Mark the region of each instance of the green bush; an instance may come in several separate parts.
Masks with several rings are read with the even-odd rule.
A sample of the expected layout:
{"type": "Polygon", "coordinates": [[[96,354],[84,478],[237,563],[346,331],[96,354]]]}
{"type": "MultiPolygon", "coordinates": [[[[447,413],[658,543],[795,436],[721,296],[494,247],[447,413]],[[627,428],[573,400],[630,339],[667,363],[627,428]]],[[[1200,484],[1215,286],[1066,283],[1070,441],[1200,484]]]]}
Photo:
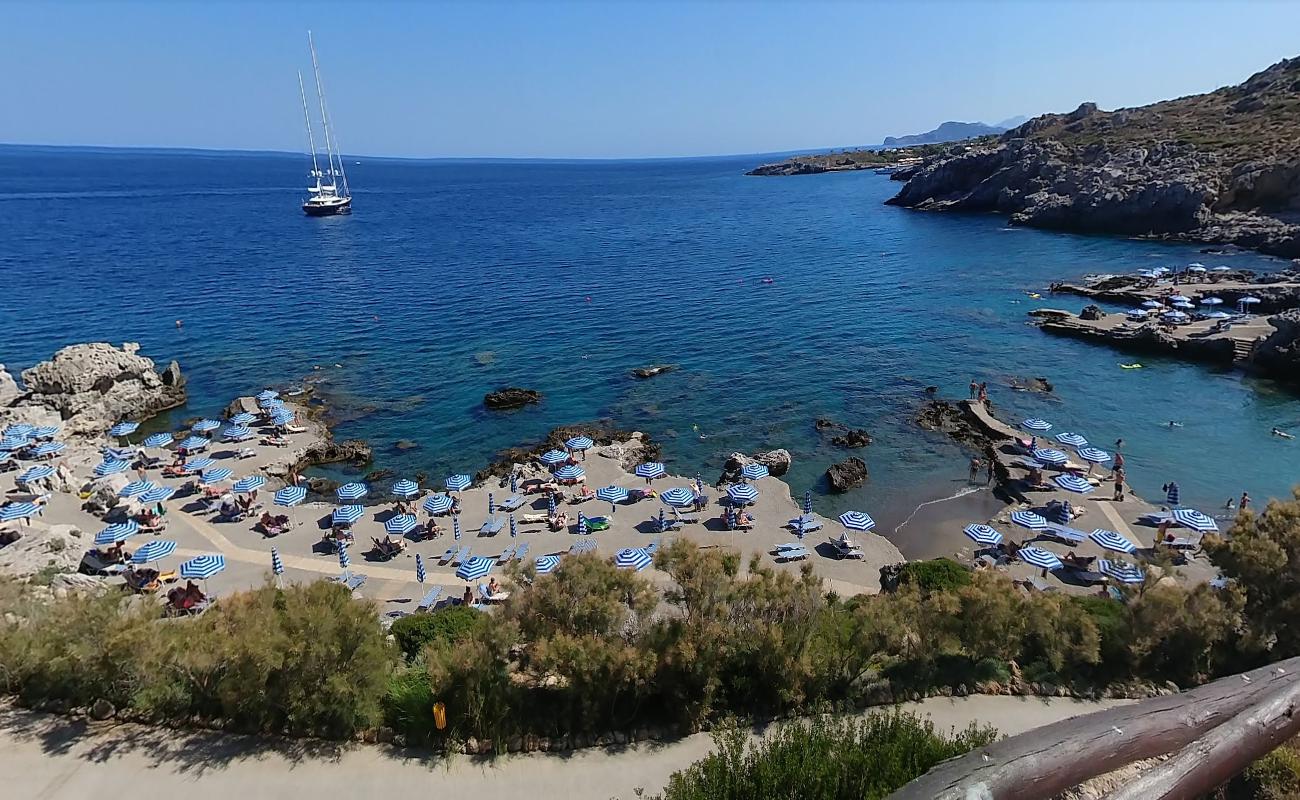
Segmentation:
{"type": "Polygon", "coordinates": [[[437,640],[454,644],[468,635],[472,628],[483,619],[482,612],[463,606],[451,606],[428,613],[418,613],[396,619],[389,630],[407,659],[413,659],[431,642],[437,640]]]}
{"type": "Polygon", "coordinates": [[[971,572],[960,564],[947,558],[940,558],[931,560],[908,562],[902,568],[899,578],[900,585],[913,586],[924,592],[938,592],[951,591],[970,584],[972,576],[971,572]]]}
{"type": "Polygon", "coordinates": [[[884,797],[943,761],[995,740],[994,730],[972,728],[950,737],[936,732],[932,723],[908,714],[894,712],[868,715],[864,719],[817,717],[810,721],[785,725],[764,739],[751,744],[747,730],[732,727],[715,734],[716,752],[671,777],[662,800],[743,800],[778,797],[788,800],[876,800],[884,797]]]}
{"type": "Polygon", "coordinates": [[[1291,743],[1282,746],[1258,760],[1224,786],[1221,794],[1224,800],[1293,800],[1300,796],[1300,755],[1291,743]]]}

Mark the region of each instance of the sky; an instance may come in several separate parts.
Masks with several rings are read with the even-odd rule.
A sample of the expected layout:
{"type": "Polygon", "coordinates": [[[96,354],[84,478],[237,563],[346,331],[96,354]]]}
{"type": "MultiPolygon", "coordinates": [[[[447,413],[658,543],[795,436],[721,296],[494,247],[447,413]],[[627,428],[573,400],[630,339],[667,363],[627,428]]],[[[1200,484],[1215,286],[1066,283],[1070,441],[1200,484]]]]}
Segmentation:
{"type": "Polygon", "coordinates": [[[1136,105],[1230,85],[1283,58],[1300,55],[1300,2],[992,2],[632,2],[384,2],[377,0],[294,2],[6,2],[0,15],[0,143],[305,151],[306,137],[295,71],[311,71],[305,31],[314,31],[335,129],[344,150],[351,154],[421,157],[614,158],[762,153],[879,143],[884,136],[923,132],[946,120],[995,122],[1009,117],[1068,110],[1087,100],[1106,108],[1136,105]]]}

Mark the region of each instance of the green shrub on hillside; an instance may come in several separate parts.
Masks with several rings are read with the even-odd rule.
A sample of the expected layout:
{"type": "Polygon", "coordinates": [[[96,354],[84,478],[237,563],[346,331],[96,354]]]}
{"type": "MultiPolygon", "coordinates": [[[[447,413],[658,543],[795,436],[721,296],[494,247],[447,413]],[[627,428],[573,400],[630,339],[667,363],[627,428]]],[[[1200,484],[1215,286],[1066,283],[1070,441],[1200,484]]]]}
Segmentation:
{"type": "Polygon", "coordinates": [[[940,558],[931,560],[907,562],[902,568],[899,577],[900,585],[913,586],[924,592],[937,592],[950,591],[968,585],[971,581],[972,573],[960,564],[948,558],[940,558]]]}
{"type": "Polygon", "coordinates": [[[414,659],[425,646],[436,639],[454,644],[469,634],[471,628],[483,619],[482,613],[472,608],[457,605],[426,613],[417,613],[397,619],[389,629],[399,647],[408,659],[414,659]]]}

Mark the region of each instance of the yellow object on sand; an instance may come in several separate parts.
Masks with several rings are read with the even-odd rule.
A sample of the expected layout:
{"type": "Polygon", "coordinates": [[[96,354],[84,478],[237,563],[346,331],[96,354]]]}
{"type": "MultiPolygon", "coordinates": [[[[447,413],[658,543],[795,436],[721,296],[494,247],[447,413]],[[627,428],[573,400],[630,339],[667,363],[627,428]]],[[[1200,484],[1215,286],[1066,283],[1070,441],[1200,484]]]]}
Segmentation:
{"type": "Polygon", "coordinates": [[[1126,369],[1139,369],[1143,366],[1139,363],[1134,363],[1132,364],[1120,364],[1121,368],[1126,369]]]}

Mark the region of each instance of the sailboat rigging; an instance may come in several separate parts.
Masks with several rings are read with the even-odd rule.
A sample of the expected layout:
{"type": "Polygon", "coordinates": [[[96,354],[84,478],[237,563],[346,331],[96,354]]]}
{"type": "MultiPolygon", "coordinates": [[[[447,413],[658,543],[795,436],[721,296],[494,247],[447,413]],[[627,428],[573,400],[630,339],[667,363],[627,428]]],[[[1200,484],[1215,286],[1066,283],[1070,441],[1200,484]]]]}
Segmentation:
{"type": "Polygon", "coordinates": [[[311,116],[300,71],[298,75],[300,92],[306,125],[312,164],[310,176],[314,179],[314,185],[308,187],[309,196],[302,205],[303,211],[310,216],[326,216],[351,213],[351,196],[341,154],[329,115],[312,35],[309,30],[308,36],[320,113],[320,121],[326,149],[327,163],[323,171],[319,162],[311,116]]]}

